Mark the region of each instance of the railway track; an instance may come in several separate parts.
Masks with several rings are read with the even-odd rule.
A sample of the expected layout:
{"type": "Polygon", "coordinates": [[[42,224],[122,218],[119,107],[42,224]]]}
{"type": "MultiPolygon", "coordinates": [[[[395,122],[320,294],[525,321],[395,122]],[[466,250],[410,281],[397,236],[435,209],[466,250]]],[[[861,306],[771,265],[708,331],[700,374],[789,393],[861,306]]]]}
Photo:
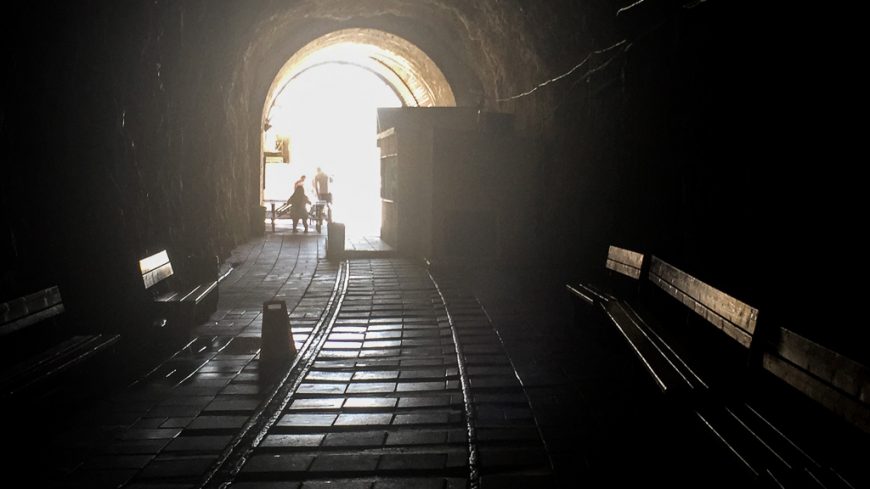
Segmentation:
{"type": "Polygon", "coordinates": [[[531,485],[549,477],[550,465],[522,386],[503,350],[500,341],[479,304],[459,290],[441,288],[423,267],[403,259],[373,259],[342,262],[327,306],[288,371],[199,484],[199,488],[253,487],[266,481],[340,482],[355,487],[478,488],[485,479],[528,477],[531,485]]]}

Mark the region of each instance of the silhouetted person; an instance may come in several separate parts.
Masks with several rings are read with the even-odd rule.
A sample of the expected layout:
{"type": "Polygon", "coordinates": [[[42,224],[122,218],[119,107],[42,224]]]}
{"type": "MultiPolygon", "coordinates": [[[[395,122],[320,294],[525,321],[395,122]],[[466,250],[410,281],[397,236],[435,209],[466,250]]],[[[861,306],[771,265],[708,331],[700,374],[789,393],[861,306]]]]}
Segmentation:
{"type": "Polygon", "coordinates": [[[293,232],[297,233],[297,222],[301,219],[303,223],[305,232],[308,233],[308,213],[306,205],[310,204],[310,201],[305,194],[304,186],[296,186],[293,194],[290,198],[288,202],[291,205],[290,214],[293,224],[293,232]]]}
{"type": "Polygon", "coordinates": [[[294,182],[293,186],[293,190],[295,193],[295,189],[301,186],[304,186],[306,178],[306,176],[302,175],[298,180],[294,182]]]}
{"type": "Polygon", "coordinates": [[[331,203],[332,198],[329,192],[329,184],[332,180],[322,169],[318,167],[317,172],[314,178],[314,186],[315,194],[318,200],[329,202],[331,203]]]}

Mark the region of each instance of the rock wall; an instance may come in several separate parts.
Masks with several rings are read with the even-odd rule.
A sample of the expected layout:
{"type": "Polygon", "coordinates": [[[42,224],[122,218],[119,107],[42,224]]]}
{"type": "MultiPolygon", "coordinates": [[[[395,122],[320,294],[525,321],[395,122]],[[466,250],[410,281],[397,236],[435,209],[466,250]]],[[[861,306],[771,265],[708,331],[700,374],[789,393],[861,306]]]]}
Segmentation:
{"type": "MultiPolygon", "coordinates": [[[[85,317],[126,318],[146,301],[136,271],[137,259],[166,247],[183,275],[193,255],[222,255],[257,229],[260,124],[265,96],[277,71],[294,52],[314,38],[340,28],[365,27],[385,30],[414,42],[437,63],[453,86],[458,104],[515,113],[518,131],[541,142],[545,157],[528,163],[536,167],[542,229],[536,248],[571,275],[597,270],[611,242],[658,255],[788,323],[807,315],[790,305],[802,290],[795,279],[809,273],[828,283],[836,283],[825,264],[831,253],[807,245],[807,235],[824,235],[830,243],[850,242],[850,233],[827,225],[826,208],[806,203],[806,184],[824,184],[816,176],[793,170],[789,163],[807,156],[823,161],[817,142],[830,134],[823,129],[806,130],[818,110],[798,111],[806,80],[794,76],[796,63],[813,50],[775,8],[742,2],[680,2],[650,0],[618,6],[609,1],[452,0],[126,1],[93,0],[47,6],[19,3],[8,8],[2,19],[2,47],[7,67],[0,80],[0,143],[4,160],[0,197],[0,288],[4,299],[59,282],[73,312],[85,317]]],[[[796,326],[848,349],[863,337],[847,327],[817,327],[805,319],[796,326]]],[[[120,325],[98,320],[104,330],[136,327],[120,325]]],[[[821,306],[813,310],[821,321],[827,312],[821,306]]]]}

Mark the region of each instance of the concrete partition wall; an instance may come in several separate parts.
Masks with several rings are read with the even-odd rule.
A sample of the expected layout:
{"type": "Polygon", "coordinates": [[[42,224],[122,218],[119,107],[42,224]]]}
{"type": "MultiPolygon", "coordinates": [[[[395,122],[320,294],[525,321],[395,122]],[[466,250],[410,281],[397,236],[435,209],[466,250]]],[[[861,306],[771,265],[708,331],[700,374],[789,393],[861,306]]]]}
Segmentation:
{"type": "Polygon", "coordinates": [[[519,138],[510,131],[491,132],[486,130],[470,132],[436,128],[434,136],[433,168],[434,174],[431,238],[431,255],[438,257],[456,257],[482,259],[525,260],[532,258],[534,237],[537,232],[537,212],[546,196],[540,194],[541,175],[536,175],[539,159],[537,148],[531,141],[519,138]]]}
{"type": "Polygon", "coordinates": [[[400,253],[407,256],[431,256],[432,245],[433,145],[435,128],[449,128],[469,132],[477,130],[477,110],[470,108],[385,108],[378,111],[380,133],[390,128],[394,130],[396,158],[395,176],[396,188],[394,199],[384,205],[382,228],[382,238],[400,253]]]}
{"type": "Polygon", "coordinates": [[[394,182],[393,197],[383,202],[382,238],[404,255],[427,257],[492,258],[517,258],[531,254],[531,237],[535,231],[535,210],[539,187],[535,173],[540,163],[534,143],[514,136],[510,126],[510,115],[478,114],[477,110],[466,108],[405,108],[379,110],[382,152],[391,167],[383,180],[394,182]]]}

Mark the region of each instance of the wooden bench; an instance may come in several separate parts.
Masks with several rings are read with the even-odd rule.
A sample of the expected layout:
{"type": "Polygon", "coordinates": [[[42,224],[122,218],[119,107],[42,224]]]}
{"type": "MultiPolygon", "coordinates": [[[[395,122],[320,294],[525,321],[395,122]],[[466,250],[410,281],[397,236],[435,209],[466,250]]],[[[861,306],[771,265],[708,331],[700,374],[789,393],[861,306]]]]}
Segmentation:
{"type": "Polygon", "coordinates": [[[157,325],[161,327],[168,327],[175,331],[179,330],[185,332],[197,324],[205,322],[216,309],[218,300],[218,278],[201,283],[184,285],[174,278],[175,273],[166,249],[155,254],[140,260],[139,265],[145,289],[150,292],[158,313],[157,325]]]}
{"type": "Polygon", "coordinates": [[[47,396],[57,389],[63,378],[107,350],[119,340],[119,335],[88,334],[70,335],[69,324],[64,324],[60,317],[65,310],[58,286],[54,286],[0,305],[0,337],[3,368],[0,374],[0,403],[37,400],[47,396]]]}
{"type": "Polygon", "coordinates": [[[763,369],[791,386],[866,433],[870,433],[870,369],[834,351],[784,328],[777,328],[764,337],[764,348],[761,353],[763,369]]]}
{"type": "Polygon", "coordinates": [[[565,285],[571,294],[588,305],[604,304],[615,298],[614,294],[626,293],[626,287],[636,288],[642,272],[644,256],[640,253],[611,245],[609,246],[605,267],[608,273],[604,284],[596,284],[579,282],[565,285]]]}
{"type": "Polygon", "coordinates": [[[758,324],[759,311],[653,256],[648,277],[650,282],[688,308],[700,321],[687,321],[685,329],[713,324],[728,345],[697,345],[697,336],[689,336],[693,343],[681,345],[680,350],[692,353],[691,363],[699,368],[714,388],[715,400],[697,399],[694,407],[695,413],[707,429],[736,455],[751,473],[774,486],[797,487],[850,487],[863,470],[842,460],[852,457],[843,452],[832,458],[831,452],[842,449],[842,439],[855,435],[857,444],[850,451],[867,453],[867,445],[859,440],[870,432],[870,373],[867,368],[785,328],[758,324]],[[729,347],[737,352],[729,357],[720,353],[729,347]],[[782,380],[796,390],[784,393],[782,380]],[[817,406],[827,407],[828,413],[815,413],[817,406]],[[807,399],[820,404],[808,406],[807,399]],[[813,440],[810,445],[800,440],[813,440]]]}
{"type": "Polygon", "coordinates": [[[682,395],[694,389],[705,389],[706,385],[687,363],[661,336],[657,331],[648,324],[649,319],[638,313],[635,309],[641,283],[641,277],[644,264],[644,254],[610,245],[605,265],[607,273],[603,284],[594,284],[580,282],[566,285],[568,290],[581,306],[592,306],[603,314],[623,337],[661,391],[670,395],[682,395]]]}
{"type": "MultiPolygon", "coordinates": [[[[688,414],[691,421],[757,483],[771,487],[859,487],[863,471],[854,454],[869,455],[866,436],[870,431],[870,378],[867,368],[782,327],[758,327],[759,311],[654,256],[650,258],[647,286],[630,299],[591,286],[574,284],[567,287],[581,303],[595,305],[620,333],[672,408],[688,414]],[[846,438],[855,442],[854,448],[842,449],[846,438]]],[[[627,268],[610,251],[606,267],[642,286],[637,265],[627,268]]],[[[630,263],[639,263],[635,256],[630,263]]]]}

